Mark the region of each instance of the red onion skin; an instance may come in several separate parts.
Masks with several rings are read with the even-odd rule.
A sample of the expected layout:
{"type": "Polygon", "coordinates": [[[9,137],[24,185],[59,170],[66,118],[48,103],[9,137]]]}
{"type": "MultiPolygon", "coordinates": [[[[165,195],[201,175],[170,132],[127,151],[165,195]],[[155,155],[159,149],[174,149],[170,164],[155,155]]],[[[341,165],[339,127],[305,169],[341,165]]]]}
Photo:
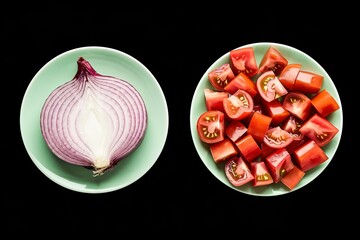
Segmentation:
{"type": "Polygon", "coordinates": [[[127,81],[111,76],[99,74],[88,61],[81,57],[77,61],[78,69],[73,79],[58,87],[48,96],[41,111],[40,123],[42,133],[46,143],[54,154],[63,161],[92,169],[94,176],[101,175],[112,168],[139,146],[144,138],[148,123],[146,106],[139,92],[127,81]]]}

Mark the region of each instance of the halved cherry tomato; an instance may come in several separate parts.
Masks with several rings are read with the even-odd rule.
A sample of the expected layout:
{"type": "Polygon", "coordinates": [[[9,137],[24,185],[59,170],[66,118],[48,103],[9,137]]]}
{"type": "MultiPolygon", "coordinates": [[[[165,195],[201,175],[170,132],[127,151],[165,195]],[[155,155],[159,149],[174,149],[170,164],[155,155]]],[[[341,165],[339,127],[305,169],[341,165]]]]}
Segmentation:
{"type": "Polygon", "coordinates": [[[301,169],[294,165],[293,169],[281,178],[281,182],[287,187],[291,190],[293,190],[298,184],[304,176],[305,174],[305,172],[301,170],[301,169]]]}
{"type": "Polygon", "coordinates": [[[281,148],[285,148],[293,141],[293,137],[288,132],[284,130],[279,126],[278,126],[276,127],[275,127],[268,129],[264,137],[264,138],[263,142],[270,147],[277,149],[281,148]]]}
{"type": "Polygon", "coordinates": [[[302,66],[301,64],[293,63],[291,64],[289,64],[283,69],[278,78],[283,85],[283,86],[289,90],[292,90],[295,83],[295,81],[300,70],[302,66]]]}
{"type": "Polygon", "coordinates": [[[208,111],[213,110],[219,110],[223,112],[224,112],[223,99],[228,97],[229,95],[228,93],[224,91],[220,91],[209,89],[204,89],[205,103],[206,107],[208,111]]]}
{"type": "Polygon", "coordinates": [[[279,80],[278,78],[272,70],[270,70],[263,73],[257,78],[256,82],[257,90],[260,95],[265,101],[269,102],[282,96],[286,95],[288,92],[286,89],[279,80]]]}
{"type": "Polygon", "coordinates": [[[250,182],[254,179],[254,177],[245,161],[240,157],[236,156],[234,156],[227,161],[225,165],[225,172],[226,176],[231,184],[238,187],[250,182]]]}
{"type": "Polygon", "coordinates": [[[223,138],[225,139],[221,141],[216,143],[210,144],[210,151],[214,161],[217,163],[225,161],[234,156],[238,154],[237,149],[233,142],[228,138],[223,138]]]}
{"type": "Polygon", "coordinates": [[[264,161],[255,161],[250,163],[250,169],[252,173],[254,176],[253,186],[263,186],[268,185],[274,182],[274,181],[264,161]]]}
{"type": "Polygon", "coordinates": [[[263,142],[264,138],[265,135],[270,126],[272,119],[272,118],[264,114],[258,112],[254,112],[252,117],[248,126],[248,133],[251,134],[256,141],[258,143],[259,143],[263,142]]]}
{"type": "Polygon", "coordinates": [[[243,90],[239,89],[235,93],[231,95],[227,98],[223,99],[224,110],[226,114],[230,119],[235,120],[241,120],[247,117],[252,112],[253,108],[254,105],[253,100],[249,93],[243,90]]]}
{"type": "Polygon", "coordinates": [[[275,47],[271,46],[270,46],[263,57],[259,65],[259,69],[258,73],[262,74],[263,73],[272,70],[275,74],[277,76],[281,73],[284,68],[288,65],[288,61],[275,47]]]}
{"type": "Polygon", "coordinates": [[[321,147],[322,147],[329,143],[335,136],[339,131],[330,121],[325,118],[322,117],[318,114],[316,113],[312,116],[305,122],[303,124],[299,130],[300,132],[309,138],[313,140],[321,147]]]}
{"type": "Polygon", "coordinates": [[[319,165],[324,162],[328,159],[328,157],[324,151],[315,141],[310,139],[293,152],[293,157],[294,161],[299,168],[303,171],[305,172],[319,165]]]}
{"type": "Polygon", "coordinates": [[[321,89],[323,81],[323,76],[315,73],[314,72],[304,71],[300,70],[298,74],[292,89],[293,91],[297,91],[301,92],[305,94],[311,94],[316,93],[321,89]]]}
{"type": "Polygon", "coordinates": [[[266,156],[265,162],[267,166],[269,171],[273,178],[275,183],[279,182],[283,176],[284,176],[293,169],[294,165],[291,159],[291,155],[289,154],[285,148],[280,148],[275,151],[267,157],[266,156]]]}
{"type": "Polygon", "coordinates": [[[214,69],[208,73],[208,78],[212,86],[217,90],[224,90],[224,88],[235,76],[230,66],[231,65],[227,63],[222,65],[221,66],[214,69]]]}
{"type": "Polygon", "coordinates": [[[285,97],[283,101],[283,107],[292,114],[303,121],[304,121],[310,116],[312,109],[312,105],[310,99],[304,94],[300,92],[289,92],[285,97]]]}
{"type": "Polygon", "coordinates": [[[238,140],[235,143],[238,148],[239,151],[244,160],[248,161],[246,162],[251,162],[257,158],[261,156],[261,150],[259,146],[255,140],[250,134],[246,134],[238,140]]]}
{"type": "Polygon", "coordinates": [[[311,98],[311,102],[314,107],[319,114],[323,117],[326,117],[340,108],[339,104],[337,102],[331,94],[325,89],[323,89],[314,96],[311,98]]]}
{"type": "Polygon", "coordinates": [[[256,61],[256,60],[253,47],[243,47],[245,48],[240,48],[234,49],[230,51],[230,65],[235,75],[237,75],[242,72],[249,77],[256,75],[258,71],[258,67],[256,61]]]}
{"type": "Polygon", "coordinates": [[[222,112],[217,110],[213,110],[211,111],[207,111],[200,115],[197,122],[197,131],[200,138],[203,142],[211,144],[222,141],[224,139],[225,119],[225,114],[222,112]]]}
{"type": "Polygon", "coordinates": [[[250,97],[254,97],[257,93],[256,85],[255,84],[248,76],[241,72],[230,82],[224,87],[224,90],[230,93],[230,94],[234,94],[238,89],[241,89],[247,92],[252,96],[250,97]]]}

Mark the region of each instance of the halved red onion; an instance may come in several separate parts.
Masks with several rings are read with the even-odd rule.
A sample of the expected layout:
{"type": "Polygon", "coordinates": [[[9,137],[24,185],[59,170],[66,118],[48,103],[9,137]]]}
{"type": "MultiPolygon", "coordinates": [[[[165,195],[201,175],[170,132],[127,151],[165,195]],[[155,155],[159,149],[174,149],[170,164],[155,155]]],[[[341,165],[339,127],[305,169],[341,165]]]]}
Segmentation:
{"type": "Polygon", "coordinates": [[[141,94],[128,82],[112,76],[108,76],[97,73],[88,61],[81,57],[77,60],[78,70],[73,79],[53,90],[46,100],[41,111],[40,122],[42,134],[51,151],[60,159],[69,163],[92,169],[94,176],[101,175],[115,166],[118,162],[137,148],[144,138],[147,127],[147,110],[141,94]]]}

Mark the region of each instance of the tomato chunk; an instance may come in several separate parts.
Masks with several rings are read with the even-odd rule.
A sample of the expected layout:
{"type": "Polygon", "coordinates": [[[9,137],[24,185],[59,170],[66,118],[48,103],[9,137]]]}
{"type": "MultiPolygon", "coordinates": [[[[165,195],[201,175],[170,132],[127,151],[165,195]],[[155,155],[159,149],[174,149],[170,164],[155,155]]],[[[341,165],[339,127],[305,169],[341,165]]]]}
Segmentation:
{"type": "Polygon", "coordinates": [[[225,128],[225,134],[234,142],[235,142],[247,132],[247,129],[245,125],[240,121],[231,121],[225,128]]]}
{"type": "Polygon", "coordinates": [[[204,89],[205,103],[206,107],[208,111],[213,110],[218,110],[224,112],[223,101],[223,99],[228,97],[228,93],[224,91],[218,91],[210,89],[204,89]]]}
{"type": "Polygon", "coordinates": [[[311,102],[314,107],[319,114],[323,117],[326,117],[340,108],[339,104],[337,102],[333,96],[325,89],[321,90],[321,91],[311,98],[311,102]]]}
{"type": "Polygon", "coordinates": [[[272,119],[272,118],[264,114],[258,112],[254,112],[252,117],[249,123],[248,128],[248,133],[252,135],[255,140],[259,143],[263,142],[265,135],[270,126],[272,119]]]}
{"type": "Polygon", "coordinates": [[[305,172],[319,165],[324,162],[328,159],[328,157],[322,148],[313,140],[308,140],[308,141],[304,143],[297,149],[293,152],[294,160],[296,164],[301,170],[305,172]]]}
{"type": "Polygon", "coordinates": [[[221,66],[214,69],[208,73],[208,78],[211,84],[216,90],[220,90],[223,91],[225,86],[231,81],[235,78],[235,76],[230,66],[231,65],[227,63],[222,65],[221,66]]]}
{"type": "Polygon", "coordinates": [[[230,160],[229,159],[225,165],[225,172],[226,176],[232,185],[239,187],[247,183],[253,181],[254,177],[245,161],[240,157],[234,156],[236,157],[232,157],[230,160]]]}
{"type": "Polygon", "coordinates": [[[274,47],[270,46],[264,55],[259,65],[259,68],[258,73],[262,74],[263,73],[270,70],[273,71],[277,77],[288,64],[288,60],[274,47]]]}
{"type": "Polygon", "coordinates": [[[225,139],[221,141],[210,145],[210,151],[213,158],[216,163],[225,161],[226,160],[233,156],[237,155],[237,149],[232,141],[228,138],[223,138],[225,139]]]}
{"type": "Polygon", "coordinates": [[[278,149],[281,148],[285,148],[293,141],[293,137],[290,134],[290,133],[284,130],[279,126],[268,129],[268,130],[265,134],[263,142],[270,147],[278,149]]]}
{"type": "Polygon", "coordinates": [[[292,64],[288,64],[282,71],[279,76],[279,79],[280,81],[284,86],[286,88],[290,91],[292,90],[296,80],[298,74],[302,66],[301,64],[294,63],[292,64]]]}
{"type": "Polygon", "coordinates": [[[241,155],[247,162],[251,162],[260,156],[261,156],[261,149],[257,143],[254,139],[250,134],[247,134],[241,138],[237,141],[235,143],[239,150],[241,155]]]}
{"type": "Polygon", "coordinates": [[[295,91],[301,92],[305,94],[312,94],[316,93],[321,89],[323,81],[323,76],[320,75],[312,72],[300,70],[298,74],[294,84],[292,90],[295,91]]]}
{"type": "Polygon", "coordinates": [[[287,187],[291,190],[293,190],[298,184],[304,176],[305,174],[305,172],[300,169],[296,166],[294,166],[293,169],[281,178],[281,182],[287,187]]]}
{"type": "Polygon", "coordinates": [[[250,165],[252,173],[254,176],[253,186],[263,186],[268,185],[273,183],[274,181],[265,163],[266,162],[260,161],[258,162],[251,162],[250,165]]]}
{"type": "Polygon", "coordinates": [[[294,165],[291,159],[291,156],[284,147],[280,149],[278,149],[265,158],[265,162],[273,178],[275,183],[279,182],[283,176],[284,176],[293,169],[294,165]]]}
{"type": "Polygon", "coordinates": [[[240,48],[231,50],[230,53],[230,65],[235,75],[237,75],[242,72],[243,73],[249,77],[256,75],[258,71],[258,67],[256,61],[256,60],[253,47],[243,47],[245,48],[240,48]]]}
{"type": "Polygon", "coordinates": [[[222,141],[224,139],[225,123],[225,114],[222,112],[217,110],[213,110],[211,111],[207,111],[202,114],[199,117],[197,123],[197,130],[199,138],[204,142],[210,144],[222,141]]]}
{"type": "Polygon", "coordinates": [[[289,92],[285,97],[283,101],[283,107],[293,115],[300,119],[304,121],[310,116],[312,109],[312,105],[310,99],[304,94],[300,92],[289,92]]]}
{"type": "Polygon", "coordinates": [[[279,98],[282,96],[286,95],[288,92],[286,88],[281,83],[278,78],[272,70],[270,70],[263,73],[257,78],[256,82],[257,90],[260,95],[265,101],[269,102],[279,98]]]}
{"type": "Polygon", "coordinates": [[[239,89],[243,90],[249,93],[251,97],[254,97],[257,93],[256,85],[255,84],[247,75],[242,72],[240,72],[235,78],[224,87],[224,90],[230,93],[231,94],[233,94],[239,89]]]}
{"type": "Polygon", "coordinates": [[[243,90],[239,89],[235,93],[231,95],[227,98],[223,99],[223,103],[225,112],[228,118],[232,119],[233,120],[241,120],[245,118],[249,115],[250,115],[253,109],[254,105],[253,99],[252,98],[249,93],[243,90]]]}

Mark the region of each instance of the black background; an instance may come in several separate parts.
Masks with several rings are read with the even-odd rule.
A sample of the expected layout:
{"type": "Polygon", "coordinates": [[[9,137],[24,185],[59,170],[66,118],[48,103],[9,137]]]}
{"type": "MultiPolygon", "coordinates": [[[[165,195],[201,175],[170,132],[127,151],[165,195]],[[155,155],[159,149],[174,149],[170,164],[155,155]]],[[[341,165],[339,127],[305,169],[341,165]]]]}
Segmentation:
{"type": "Polygon", "coordinates": [[[358,160],[355,154],[351,154],[355,139],[351,115],[355,107],[351,100],[354,89],[348,82],[359,81],[348,74],[352,67],[348,61],[348,49],[356,51],[351,45],[355,40],[345,27],[350,19],[339,20],[337,11],[300,7],[274,11],[265,11],[270,8],[261,4],[236,6],[225,2],[217,5],[197,7],[177,3],[155,6],[121,6],[100,4],[76,8],[72,5],[57,4],[33,11],[15,8],[8,9],[9,17],[1,17],[1,34],[3,41],[2,59],[5,63],[2,68],[3,100],[3,150],[6,154],[2,158],[2,220],[1,229],[8,230],[12,234],[36,232],[41,235],[45,228],[56,233],[85,232],[93,234],[118,233],[143,234],[154,233],[159,236],[165,231],[170,232],[169,237],[188,236],[192,233],[218,233],[237,237],[246,232],[253,232],[252,227],[262,229],[253,234],[262,234],[265,238],[270,231],[280,238],[287,228],[307,237],[308,231],[323,232],[338,231],[347,234],[352,230],[350,220],[358,209],[353,196],[357,189],[354,166],[358,160]],[[190,135],[189,117],[192,95],[202,75],[215,60],[231,49],[254,42],[275,42],[290,45],[310,55],[324,67],[338,88],[344,113],[344,127],[340,145],[331,163],[319,177],[305,187],[290,194],[274,197],[255,197],[232,190],[217,180],[206,168],[197,154],[190,135]],[[50,180],[38,170],[29,157],[22,142],[19,124],[21,101],[28,85],[39,69],[54,57],[66,51],[83,46],[102,46],[117,49],[133,56],[145,65],[157,79],[163,90],[167,101],[169,113],[169,128],[167,142],[157,162],[140,180],[118,191],[102,194],[84,194],[65,189],[50,180]]]}

